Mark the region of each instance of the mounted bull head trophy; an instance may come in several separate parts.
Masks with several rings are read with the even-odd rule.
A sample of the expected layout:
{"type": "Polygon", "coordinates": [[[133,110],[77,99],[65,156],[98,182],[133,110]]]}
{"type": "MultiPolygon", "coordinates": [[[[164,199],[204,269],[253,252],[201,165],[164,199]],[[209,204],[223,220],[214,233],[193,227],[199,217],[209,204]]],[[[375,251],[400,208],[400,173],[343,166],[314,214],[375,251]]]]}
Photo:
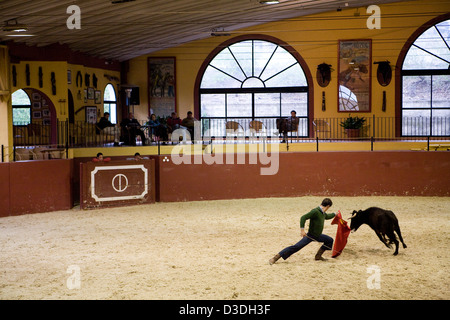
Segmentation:
{"type": "Polygon", "coordinates": [[[380,61],[378,62],[374,62],[374,64],[378,64],[377,73],[377,79],[380,85],[383,86],[387,86],[390,84],[392,77],[392,70],[389,61],[380,61]]]}
{"type": "Polygon", "coordinates": [[[326,87],[329,83],[331,80],[331,74],[332,68],[331,70],[331,65],[325,63],[321,63],[323,64],[318,65],[316,75],[317,80],[318,84],[322,87],[326,87]]]}

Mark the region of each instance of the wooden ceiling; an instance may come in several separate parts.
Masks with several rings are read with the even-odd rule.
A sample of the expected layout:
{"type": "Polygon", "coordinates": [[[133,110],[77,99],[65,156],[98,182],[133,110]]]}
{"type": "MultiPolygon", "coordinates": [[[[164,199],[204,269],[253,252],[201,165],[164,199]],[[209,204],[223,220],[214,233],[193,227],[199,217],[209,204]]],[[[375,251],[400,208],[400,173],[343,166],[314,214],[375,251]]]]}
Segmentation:
{"type": "Polygon", "coordinates": [[[329,11],[336,12],[338,8],[361,8],[374,4],[380,4],[400,1],[378,0],[282,0],[277,5],[261,5],[258,0],[137,0],[114,4],[112,0],[0,0],[0,24],[5,25],[7,20],[16,19],[19,24],[25,24],[29,30],[23,33],[34,35],[26,37],[10,37],[11,32],[6,32],[0,29],[0,41],[13,40],[31,45],[43,46],[55,43],[67,44],[72,50],[85,53],[101,58],[122,61],[163,49],[177,46],[190,41],[210,37],[214,29],[228,32],[269,22],[329,11]],[[66,9],[71,5],[77,5],[80,9],[80,29],[68,29],[67,20],[72,16],[66,9]]]}

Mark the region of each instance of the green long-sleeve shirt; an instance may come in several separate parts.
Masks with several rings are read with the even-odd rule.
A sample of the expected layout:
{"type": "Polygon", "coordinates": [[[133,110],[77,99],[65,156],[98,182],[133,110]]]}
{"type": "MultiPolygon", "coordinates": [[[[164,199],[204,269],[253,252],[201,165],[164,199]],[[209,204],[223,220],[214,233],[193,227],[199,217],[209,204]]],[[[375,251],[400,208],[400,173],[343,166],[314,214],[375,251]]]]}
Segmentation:
{"type": "Polygon", "coordinates": [[[302,216],[300,220],[300,228],[304,228],[306,220],[310,220],[308,232],[313,236],[317,237],[321,235],[324,227],[324,220],[327,219],[331,219],[335,217],[335,213],[323,213],[320,207],[317,207],[313,209],[308,213],[302,216]]]}

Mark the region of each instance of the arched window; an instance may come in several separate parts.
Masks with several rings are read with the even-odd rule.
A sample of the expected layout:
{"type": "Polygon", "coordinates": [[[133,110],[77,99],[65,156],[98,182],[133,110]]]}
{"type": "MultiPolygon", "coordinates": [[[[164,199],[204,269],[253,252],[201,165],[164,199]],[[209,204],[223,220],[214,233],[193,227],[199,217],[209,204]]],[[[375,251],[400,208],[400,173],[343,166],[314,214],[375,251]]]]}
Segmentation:
{"type": "Polygon", "coordinates": [[[27,125],[31,123],[31,101],[27,93],[23,89],[19,89],[12,94],[13,125],[18,126],[23,125],[23,126],[27,125]]]}
{"type": "Polygon", "coordinates": [[[409,49],[403,62],[402,71],[402,103],[401,107],[402,127],[402,136],[450,136],[450,19],[436,24],[425,31],[416,39],[409,49]]]}
{"type": "Polygon", "coordinates": [[[104,112],[108,112],[110,115],[110,119],[111,123],[116,124],[117,122],[117,101],[116,94],[114,88],[112,84],[107,84],[104,91],[103,103],[104,107],[104,112]]]}
{"type": "Polygon", "coordinates": [[[210,61],[203,74],[200,84],[200,117],[204,126],[211,131],[211,135],[224,135],[225,129],[224,123],[231,120],[239,123],[244,130],[248,129],[250,121],[255,120],[262,121],[267,129],[272,131],[276,129],[276,118],[289,116],[291,111],[295,110],[300,120],[298,136],[308,136],[308,83],[304,72],[299,62],[290,52],[277,43],[263,40],[244,40],[232,44],[225,47],[210,61]]]}

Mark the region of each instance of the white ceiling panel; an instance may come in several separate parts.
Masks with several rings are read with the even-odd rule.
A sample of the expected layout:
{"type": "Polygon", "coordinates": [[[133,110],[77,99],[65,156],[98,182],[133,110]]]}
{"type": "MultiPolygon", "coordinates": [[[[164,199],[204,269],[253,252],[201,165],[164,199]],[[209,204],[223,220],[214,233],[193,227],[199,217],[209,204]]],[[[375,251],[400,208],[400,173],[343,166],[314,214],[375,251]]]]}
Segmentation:
{"type": "MultiPolygon", "coordinates": [[[[368,5],[395,2],[400,1],[311,0],[282,0],[277,5],[263,5],[257,0],[138,0],[113,5],[110,0],[0,0],[0,24],[4,25],[7,20],[14,19],[28,27],[27,34],[34,35],[29,37],[14,37],[14,41],[23,42],[29,45],[43,46],[54,43],[67,44],[72,50],[79,51],[103,58],[122,61],[163,49],[176,46],[194,40],[210,37],[212,29],[217,28],[228,32],[269,22],[302,16],[320,12],[335,11],[339,8],[363,7],[368,5]],[[70,4],[79,6],[81,13],[81,29],[68,29],[66,23],[70,15],[65,12],[70,4]]],[[[10,33],[0,30],[0,41],[11,40],[10,33]]]]}

